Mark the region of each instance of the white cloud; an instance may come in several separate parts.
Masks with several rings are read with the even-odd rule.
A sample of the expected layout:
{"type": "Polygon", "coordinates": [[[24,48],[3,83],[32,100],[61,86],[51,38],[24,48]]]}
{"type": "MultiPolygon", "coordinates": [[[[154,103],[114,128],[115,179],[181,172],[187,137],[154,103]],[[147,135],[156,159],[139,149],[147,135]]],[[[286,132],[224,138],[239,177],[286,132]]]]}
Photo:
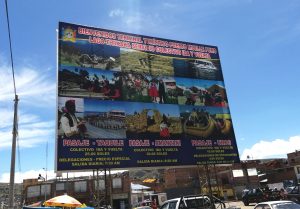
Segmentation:
{"type": "MultiPolygon", "coordinates": [[[[33,67],[16,67],[17,71],[15,73],[15,77],[17,92],[20,100],[18,106],[18,134],[20,147],[33,147],[44,142],[50,138],[53,138],[55,122],[52,120],[45,121],[42,117],[47,115],[52,107],[54,112],[55,102],[55,78],[52,78],[48,73],[49,69],[44,70],[33,67]],[[44,114],[40,117],[36,110],[37,109],[44,114]]],[[[0,145],[1,143],[0,149],[11,148],[13,117],[14,113],[13,111],[14,101],[13,103],[14,95],[12,74],[9,66],[3,62],[0,66],[0,145]]]]}
{"type": "Polygon", "coordinates": [[[168,2],[164,2],[163,5],[164,7],[172,9],[172,8],[176,8],[178,6],[176,4],[168,2]]]}
{"type": "Polygon", "coordinates": [[[131,31],[137,30],[137,31],[146,26],[147,26],[148,29],[155,28],[156,30],[158,26],[161,21],[161,20],[160,16],[156,13],[152,14],[145,14],[138,11],[125,12],[125,11],[118,9],[114,9],[109,12],[109,16],[112,18],[120,18],[121,16],[121,21],[125,24],[127,29],[131,31]]]}
{"type": "Polygon", "coordinates": [[[300,149],[300,136],[292,136],[294,137],[290,137],[288,140],[280,139],[276,139],[272,141],[266,141],[262,140],[255,144],[250,148],[244,150],[241,156],[242,161],[243,160],[247,159],[247,155],[248,156],[252,159],[265,159],[269,158],[278,157],[286,158],[288,153],[294,152],[296,149],[300,149]]]}
{"type": "MultiPolygon", "coordinates": [[[[39,169],[41,170],[31,170],[23,172],[16,172],[15,175],[15,183],[22,183],[24,179],[38,179],[39,174],[41,174],[42,177],[46,178],[46,171],[43,169],[39,169]]],[[[87,172],[74,172],[62,173],[62,177],[65,178],[70,178],[84,176],[92,176],[93,174],[94,173],[89,171],[87,172]]],[[[6,183],[10,181],[10,173],[3,173],[0,178],[0,182],[6,183]]],[[[51,170],[47,171],[47,179],[55,179],[56,177],[56,173],[53,171],[55,170],[51,170]]],[[[127,170],[116,170],[111,172],[111,174],[113,174],[123,172],[127,170]]],[[[104,175],[104,173],[100,173],[99,175],[104,175]]]]}
{"type": "MultiPolygon", "coordinates": [[[[49,139],[53,138],[54,134],[54,127],[53,127],[55,123],[54,121],[48,121],[44,122],[39,119],[31,122],[29,121],[25,124],[20,123],[18,131],[19,144],[20,148],[25,148],[34,147],[38,145],[39,144],[43,143],[49,139]]],[[[1,149],[9,148],[11,147],[12,131],[12,123],[9,124],[11,125],[6,128],[1,129],[0,135],[0,139],[1,149]]]]}
{"type": "Polygon", "coordinates": [[[124,11],[120,9],[113,9],[115,10],[111,10],[109,13],[109,17],[122,17],[124,15],[124,11]]]}
{"type": "MultiPolygon", "coordinates": [[[[19,97],[21,103],[28,103],[32,105],[38,106],[45,105],[49,105],[49,101],[55,101],[55,88],[56,90],[55,82],[55,78],[50,77],[44,72],[49,70],[40,70],[33,68],[26,67],[22,67],[15,72],[15,78],[17,93],[19,97]]],[[[12,75],[10,68],[6,65],[2,65],[0,68],[0,101],[4,101],[13,103],[14,95],[12,75]]]]}

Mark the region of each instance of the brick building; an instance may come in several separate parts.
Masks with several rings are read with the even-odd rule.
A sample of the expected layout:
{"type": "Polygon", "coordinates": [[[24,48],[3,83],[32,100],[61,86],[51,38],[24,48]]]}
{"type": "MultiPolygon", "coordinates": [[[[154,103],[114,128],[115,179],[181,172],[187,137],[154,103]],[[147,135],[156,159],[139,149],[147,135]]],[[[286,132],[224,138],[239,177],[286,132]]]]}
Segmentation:
{"type": "MultiPolygon", "coordinates": [[[[177,168],[165,169],[159,184],[145,184],[150,187],[155,191],[162,192],[166,192],[168,199],[184,195],[205,193],[209,192],[208,179],[210,182],[213,194],[220,197],[237,198],[241,198],[242,192],[245,188],[250,188],[263,187],[268,184],[281,183],[285,181],[293,181],[296,177],[295,170],[299,171],[298,174],[300,180],[300,163],[295,162],[299,167],[290,165],[288,159],[270,159],[266,160],[248,160],[232,165],[208,166],[207,170],[204,166],[181,168],[177,168]]],[[[300,160],[300,151],[297,156],[299,155],[299,162],[300,160]]]]}
{"type": "Polygon", "coordinates": [[[130,180],[128,172],[122,172],[124,173],[113,174],[106,178],[106,184],[105,181],[105,176],[92,176],[76,178],[67,178],[69,179],[58,178],[47,181],[39,181],[35,179],[24,180],[23,187],[23,197],[25,205],[27,205],[41,201],[44,201],[56,196],[67,194],[73,197],[81,202],[91,206],[104,205],[106,204],[105,199],[107,199],[107,204],[111,204],[115,209],[130,209],[130,180]]]}

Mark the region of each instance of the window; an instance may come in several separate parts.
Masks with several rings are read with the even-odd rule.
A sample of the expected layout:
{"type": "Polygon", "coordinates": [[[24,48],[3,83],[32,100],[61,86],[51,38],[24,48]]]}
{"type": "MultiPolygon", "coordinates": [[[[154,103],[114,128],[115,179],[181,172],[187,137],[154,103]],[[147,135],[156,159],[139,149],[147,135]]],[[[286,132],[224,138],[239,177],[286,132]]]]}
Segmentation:
{"type": "Polygon", "coordinates": [[[162,205],[160,209],[168,209],[168,207],[169,203],[166,203],[162,205]]]}
{"type": "Polygon", "coordinates": [[[264,209],[264,205],[259,205],[254,208],[255,209],[264,209]]]}
{"type": "Polygon", "coordinates": [[[51,189],[51,185],[47,184],[45,185],[41,185],[41,195],[45,195],[46,192],[46,195],[50,195],[51,189]]]}
{"type": "Polygon", "coordinates": [[[222,185],[223,184],[229,184],[229,182],[228,178],[221,178],[222,185]]]}
{"type": "Polygon", "coordinates": [[[56,183],[56,191],[61,191],[65,190],[65,183],[56,183]]]}
{"type": "Polygon", "coordinates": [[[31,186],[27,188],[27,197],[29,198],[33,197],[37,197],[40,196],[40,186],[31,186]]]}
{"type": "Polygon", "coordinates": [[[115,188],[122,188],[122,182],[121,178],[114,178],[112,181],[112,187],[115,188]]]}
{"type": "Polygon", "coordinates": [[[99,180],[101,179],[98,180],[99,184],[97,186],[97,180],[94,181],[94,185],[96,191],[98,187],[99,190],[104,190],[105,188],[105,181],[103,180],[99,180]]]}
{"type": "Polygon", "coordinates": [[[176,209],[176,207],[177,201],[172,201],[174,202],[169,202],[169,208],[167,209],[176,209]]]}
{"type": "Polygon", "coordinates": [[[86,192],[87,190],[87,182],[85,181],[78,181],[80,182],[76,182],[74,183],[75,191],[76,192],[86,192]]]}
{"type": "Polygon", "coordinates": [[[292,189],[291,194],[298,194],[299,186],[295,186],[293,190],[292,189]]]}

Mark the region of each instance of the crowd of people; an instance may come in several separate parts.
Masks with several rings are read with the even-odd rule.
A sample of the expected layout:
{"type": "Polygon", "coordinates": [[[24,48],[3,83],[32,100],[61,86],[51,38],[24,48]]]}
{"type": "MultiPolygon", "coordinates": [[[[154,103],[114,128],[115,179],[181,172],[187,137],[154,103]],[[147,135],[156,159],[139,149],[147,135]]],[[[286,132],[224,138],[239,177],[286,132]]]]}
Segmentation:
{"type": "MultiPolygon", "coordinates": [[[[164,104],[168,103],[171,104],[177,104],[177,99],[178,95],[184,96],[186,99],[179,104],[205,106],[216,106],[223,107],[227,105],[227,101],[226,97],[219,88],[209,89],[194,87],[187,88],[181,92],[174,79],[173,78],[157,76],[153,77],[147,75],[143,73],[123,72],[112,72],[108,76],[108,72],[90,75],[87,70],[79,69],[75,69],[76,72],[69,81],[66,79],[71,72],[63,68],[61,77],[67,77],[59,82],[62,82],[61,86],[65,85],[72,89],[75,86],[71,83],[76,83],[80,89],[95,93],[88,96],[110,100],[137,101],[135,102],[150,102],[164,104]],[[173,80],[172,85],[168,84],[167,79],[173,80]]],[[[69,90],[65,87],[60,89],[61,93],[64,90],[69,90]]]]}
{"type": "Polygon", "coordinates": [[[100,93],[103,94],[104,98],[117,100],[122,98],[122,81],[121,76],[118,76],[116,72],[110,82],[109,80],[106,76],[102,75],[101,75],[100,79],[95,73],[93,79],[85,79],[80,87],[87,90],[90,92],[100,93]]]}
{"type": "Polygon", "coordinates": [[[114,130],[125,129],[125,123],[124,119],[120,119],[104,117],[98,116],[99,117],[94,117],[89,119],[89,123],[94,126],[99,128],[106,129],[112,129],[114,130]]]}
{"type": "Polygon", "coordinates": [[[185,91],[184,94],[186,98],[186,100],[185,104],[188,105],[195,105],[197,101],[197,98],[199,98],[200,102],[206,106],[219,106],[221,107],[226,105],[226,101],[225,99],[219,91],[220,90],[215,89],[215,90],[211,92],[207,90],[199,90],[196,92],[194,92],[190,90],[185,91]]]}
{"type": "Polygon", "coordinates": [[[145,76],[147,75],[139,74],[128,73],[123,75],[122,80],[123,78],[123,83],[126,88],[124,89],[123,87],[123,91],[124,95],[123,96],[124,100],[132,101],[132,100],[136,101],[141,100],[145,102],[148,99],[144,99],[150,97],[150,101],[154,103],[167,103],[167,98],[166,89],[162,78],[152,78],[145,76]],[[143,99],[142,97],[146,97],[143,99]]]}

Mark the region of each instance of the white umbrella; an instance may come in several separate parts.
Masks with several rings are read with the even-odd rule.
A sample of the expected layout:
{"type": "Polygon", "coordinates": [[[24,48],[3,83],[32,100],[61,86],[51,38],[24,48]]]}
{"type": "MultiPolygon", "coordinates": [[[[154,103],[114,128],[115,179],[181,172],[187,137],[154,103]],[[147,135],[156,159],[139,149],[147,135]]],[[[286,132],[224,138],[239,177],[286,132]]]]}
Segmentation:
{"type": "Polygon", "coordinates": [[[131,183],[131,189],[134,190],[144,190],[151,189],[151,187],[146,186],[139,184],[135,184],[131,183]]]}

